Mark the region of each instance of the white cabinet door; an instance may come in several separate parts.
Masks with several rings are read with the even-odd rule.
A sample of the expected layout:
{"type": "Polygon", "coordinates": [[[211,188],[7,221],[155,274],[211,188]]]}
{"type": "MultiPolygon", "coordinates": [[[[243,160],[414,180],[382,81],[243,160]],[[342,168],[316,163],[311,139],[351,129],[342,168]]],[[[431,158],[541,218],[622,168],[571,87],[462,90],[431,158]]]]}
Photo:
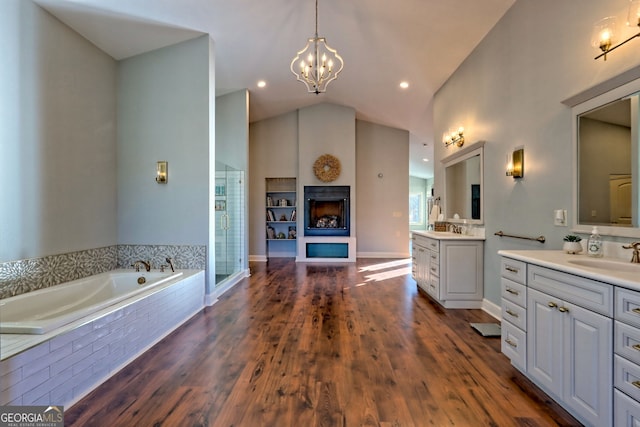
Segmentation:
{"type": "Polygon", "coordinates": [[[588,424],[600,426],[611,426],[612,414],[611,408],[612,396],[612,353],[613,339],[611,319],[533,289],[528,289],[527,371],[530,376],[549,392],[560,399],[564,406],[588,424]]]}
{"type": "Polygon", "coordinates": [[[481,300],[483,296],[483,246],[482,242],[474,241],[442,241],[440,249],[440,272],[439,272],[441,287],[440,294],[440,299],[445,300],[481,300]]]}
{"type": "Polygon", "coordinates": [[[563,361],[562,354],[563,343],[562,330],[562,317],[557,308],[561,301],[533,289],[528,289],[527,321],[527,373],[550,392],[561,397],[563,384],[562,365],[563,361]]]}
{"type": "Polygon", "coordinates": [[[613,372],[612,347],[613,343],[612,324],[612,319],[574,305],[564,302],[558,309],[558,313],[562,316],[564,340],[564,386],[563,399],[567,406],[581,415],[585,421],[592,425],[605,426],[611,424],[612,413],[611,406],[613,389],[612,384],[613,372]]]}

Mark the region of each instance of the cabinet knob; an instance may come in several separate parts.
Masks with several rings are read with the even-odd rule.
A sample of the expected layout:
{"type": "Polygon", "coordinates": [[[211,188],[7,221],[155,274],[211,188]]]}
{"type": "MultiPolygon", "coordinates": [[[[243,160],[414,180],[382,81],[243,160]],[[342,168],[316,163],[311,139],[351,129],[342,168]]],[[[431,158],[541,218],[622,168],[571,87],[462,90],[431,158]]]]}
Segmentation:
{"type": "Polygon", "coordinates": [[[632,348],[638,351],[640,351],[640,344],[636,344],[632,346],[632,348]]]}
{"type": "Polygon", "coordinates": [[[507,315],[508,314],[516,318],[520,317],[518,315],[518,314],[508,309],[504,311],[506,311],[507,315]]]}
{"type": "Polygon", "coordinates": [[[569,309],[565,307],[559,307],[558,310],[563,313],[569,312],[569,309]]]}
{"type": "Polygon", "coordinates": [[[636,314],[640,314],[640,308],[637,307],[631,310],[631,311],[636,314]]]}
{"type": "Polygon", "coordinates": [[[548,305],[548,307],[553,308],[557,308],[557,304],[553,302],[549,302],[548,305]]]}
{"type": "Polygon", "coordinates": [[[637,381],[633,381],[631,384],[637,388],[640,388],[640,381],[636,380],[637,381]]]}

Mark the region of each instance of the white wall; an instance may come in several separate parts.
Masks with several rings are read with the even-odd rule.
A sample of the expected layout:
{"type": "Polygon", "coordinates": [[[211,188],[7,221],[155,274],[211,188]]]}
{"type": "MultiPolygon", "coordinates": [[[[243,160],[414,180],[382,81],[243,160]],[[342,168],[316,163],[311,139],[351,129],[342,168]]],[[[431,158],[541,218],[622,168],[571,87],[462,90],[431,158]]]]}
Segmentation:
{"type": "MultiPolygon", "coordinates": [[[[240,172],[231,174],[237,181],[244,172],[244,179],[240,185],[242,191],[237,191],[236,199],[241,198],[240,203],[227,204],[228,214],[242,219],[242,229],[235,227],[232,239],[228,239],[229,244],[233,245],[242,260],[239,264],[241,269],[248,269],[248,227],[249,199],[248,194],[249,130],[249,93],[247,89],[216,97],[216,143],[215,147],[217,164],[224,164],[231,167],[240,172]]],[[[216,259],[216,271],[220,271],[218,267],[224,264],[226,259],[216,259]]],[[[236,268],[229,268],[226,273],[233,273],[236,268]]],[[[222,240],[217,238],[216,249],[222,240]]],[[[233,267],[237,266],[237,260],[234,258],[233,267]]],[[[228,203],[233,195],[228,193],[228,203]]],[[[218,233],[218,227],[210,228],[218,233]]]]}
{"type": "MultiPolygon", "coordinates": [[[[264,259],[266,252],[266,239],[265,211],[266,197],[265,178],[282,177],[297,177],[298,148],[297,144],[298,126],[298,111],[293,112],[256,122],[250,124],[249,151],[249,244],[249,252],[251,259],[264,259]]],[[[296,256],[293,251],[290,256],[296,256]]]]}
{"type": "Polygon", "coordinates": [[[383,256],[408,256],[408,213],[409,169],[408,161],[409,139],[408,132],[371,123],[356,120],[354,109],[330,104],[320,104],[272,118],[252,123],[250,127],[249,199],[249,254],[252,259],[261,260],[266,255],[265,232],[265,177],[298,177],[298,192],[303,191],[304,185],[324,185],[313,173],[313,163],[322,154],[332,154],[340,159],[342,166],[341,176],[329,185],[352,185],[352,213],[352,234],[357,234],[357,249],[366,255],[383,256]],[[382,170],[385,179],[379,180],[377,175],[382,170]],[[298,146],[298,134],[305,142],[298,146]],[[378,191],[390,193],[383,196],[378,191]],[[358,191],[353,190],[357,184],[358,191]]]}
{"type": "Polygon", "coordinates": [[[409,224],[408,211],[409,189],[409,132],[359,120],[356,123],[356,172],[358,187],[356,202],[358,209],[356,234],[358,239],[357,250],[359,257],[373,256],[409,257],[409,224]],[[382,174],[382,179],[377,175],[382,174]]]}
{"type": "Polygon", "coordinates": [[[210,40],[208,35],[121,61],[118,74],[118,244],[209,244],[209,191],[210,109],[209,88],[210,84],[209,67],[210,40]],[[168,184],[158,184],[154,181],[156,161],[168,160],[168,184]]]}
{"type": "Polygon", "coordinates": [[[112,245],[116,243],[116,62],[45,11],[29,1],[3,0],[0,4],[0,38],[3,52],[0,74],[0,178],[3,184],[0,193],[0,262],[22,259],[112,245]]]}
{"type": "MultiPolygon", "coordinates": [[[[457,70],[436,95],[434,103],[434,135],[441,135],[450,128],[464,125],[466,142],[485,140],[484,211],[487,237],[485,251],[485,297],[497,304],[500,300],[498,249],[560,249],[563,235],[569,232],[568,227],[553,226],[553,209],[568,209],[571,216],[572,184],[572,162],[571,110],[560,101],[640,63],[637,53],[639,41],[635,40],[609,55],[606,62],[592,59],[599,53],[590,44],[593,23],[606,16],[616,14],[625,19],[627,2],[620,0],[538,0],[517,2],[457,70]],[[518,146],[524,146],[525,166],[524,178],[519,180],[505,176],[505,155],[518,146]],[[545,235],[547,243],[496,237],[494,233],[499,230],[510,233],[532,236],[545,235]]],[[[443,196],[443,169],[439,160],[457,148],[452,146],[445,150],[444,144],[436,144],[435,151],[436,196],[443,196]]]]}

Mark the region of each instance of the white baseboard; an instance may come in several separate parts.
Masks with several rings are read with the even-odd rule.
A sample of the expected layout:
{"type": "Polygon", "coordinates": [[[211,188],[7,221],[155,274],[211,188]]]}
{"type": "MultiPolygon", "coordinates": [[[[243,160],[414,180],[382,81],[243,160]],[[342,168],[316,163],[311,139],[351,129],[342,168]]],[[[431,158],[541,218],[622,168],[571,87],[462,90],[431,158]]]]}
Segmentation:
{"type": "Polygon", "coordinates": [[[266,255],[249,255],[249,261],[252,262],[267,262],[267,258],[266,255]]]}
{"type": "Polygon", "coordinates": [[[486,312],[499,321],[501,321],[502,320],[501,315],[501,307],[498,305],[490,301],[485,298],[482,302],[482,310],[486,312]]]}

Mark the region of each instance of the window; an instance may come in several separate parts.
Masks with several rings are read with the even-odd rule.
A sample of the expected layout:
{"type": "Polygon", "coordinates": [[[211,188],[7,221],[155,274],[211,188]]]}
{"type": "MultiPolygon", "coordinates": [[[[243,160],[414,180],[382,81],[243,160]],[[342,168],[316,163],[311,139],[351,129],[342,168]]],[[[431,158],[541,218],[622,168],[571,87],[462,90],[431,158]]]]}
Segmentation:
{"type": "Polygon", "coordinates": [[[424,212],[423,193],[414,193],[409,195],[409,225],[424,225],[424,212]]]}

